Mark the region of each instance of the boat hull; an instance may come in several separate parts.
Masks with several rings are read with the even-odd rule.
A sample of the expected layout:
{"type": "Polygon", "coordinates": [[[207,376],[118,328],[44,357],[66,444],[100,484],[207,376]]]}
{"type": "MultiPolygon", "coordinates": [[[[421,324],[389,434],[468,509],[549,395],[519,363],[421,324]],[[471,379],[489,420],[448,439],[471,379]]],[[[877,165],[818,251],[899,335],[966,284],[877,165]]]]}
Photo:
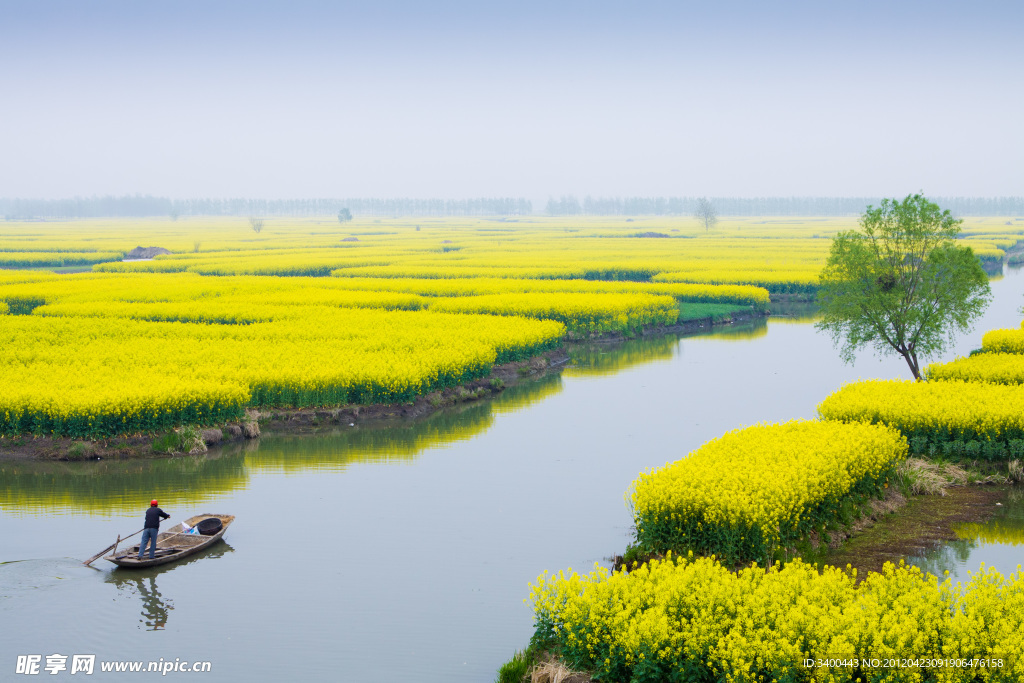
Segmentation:
{"type": "Polygon", "coordinates": [[[156,547],[156,556],[150,560],[148,547],[142,560],[138,560],[139,544],[115,551],[103,558],[122,568],[138,569],[171,563],[192,555],[221,541],[228,528],[234,519],[234,515],[202,514],[187,518],[182,525],[176,525],[158,535],[156,547]],[[182,533],[183,525],[193,527],[201,521],[210,518],[217,518],[221,520],[222,528],[214,534],[209,536],[182,533]]]}

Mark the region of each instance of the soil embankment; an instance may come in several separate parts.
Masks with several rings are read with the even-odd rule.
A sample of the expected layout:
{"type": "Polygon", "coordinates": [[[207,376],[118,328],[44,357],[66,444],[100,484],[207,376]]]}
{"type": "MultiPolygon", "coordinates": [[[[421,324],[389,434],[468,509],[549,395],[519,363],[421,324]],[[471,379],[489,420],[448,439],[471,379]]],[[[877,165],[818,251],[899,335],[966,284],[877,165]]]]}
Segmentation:
{"type": "Polygon", "coordinates": [[[992,518],[1008,496],[1010,489],[1009,485],[987,485],[971,484],[947,488],[947,495],[918,495],[907,499],[904,504],[876,516],[847,536],[830,539],[830,549],[819,558],[823,564],[840,567],[852,566],[858,570],[858,577],[864,577],[869,572],[880,572],[886,562],[898,563],[904,559],[921,555],[959,537],[955,530],[958,525],[969,523],[982,523],[992,518]]]}
{"type": "MultiPolygon", "coordinates": [[[[459,386],[430,393],[406,404],[350,406],[333,408],[273,409],[249,412],[257,419],[261,430],[272,432],[309,432],[329,425],[345,425],[398,418],[417,418],[446,406],[492,396],[524,379],[548,372],[559,372],[568,360],[568,354],[564,348],[559,348],[522,361],[495,366],[488,376],[459,386]]],[[[36,436],[26,434],[13,437],[0,437],[0,459],[85,460],[128,458],[163,455],[154,451],[154,434],[130,434],[107,439],[86,441],[64,437],[36,436]]],[[[260,433],[245,422],[212,426],[200,431],[208,447],[253,438],[260,433]]]]}

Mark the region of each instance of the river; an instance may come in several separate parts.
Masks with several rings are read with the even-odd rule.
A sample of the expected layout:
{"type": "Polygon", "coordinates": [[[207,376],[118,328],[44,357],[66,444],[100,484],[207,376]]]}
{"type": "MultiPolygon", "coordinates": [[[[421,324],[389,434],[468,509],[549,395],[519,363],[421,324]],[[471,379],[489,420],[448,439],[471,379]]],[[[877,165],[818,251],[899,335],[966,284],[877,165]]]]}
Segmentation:
{"type": "MultiPolygon", "coordinates": [[[[810,315],[766,318],[681,338],[675,335],[575,348],[565,372],[511,387],[496,398],[445,410],[420,420],[372,426],[357,425],[312,436],[273,436],[198,457],[155,460],[56,463],[0,461],[0,672],[13,673],[18,655],[69,655],[96,654],[96,681],[122,677],[98,672],[101,661],[210,661],[210,681],[337,680],[363,682],[493,681],[497,667],[527,642],[532,632],[527,584],[545,569],[589,569],[624,549],[632,533],[624,493],[638,472],[682,457],[708,440],[743,425],[814,417],[816,404],[847,380],[910,376],[902,360],[863,354],[855,365],[843,365],[829,339],[815,330],[810,315]],[[114,570],[102,559],[91,569],[80,561],[141,525],[143,511],[154,496],[175,522],[202,511],[237,515],[224,543],[189,561],[148,571],[114,570]]],[[[990,525],[964,530],[964,539],[917,561],[961,577],[984,561],[1010,572],[1020,560],[1018,540],[1024,537],[1024,514],[1015,498],[990,525]]],[[[983,331],[1020,324],[1024,273],[1011,269],[992,282],[994,301],[973,332],[962,337],[942,361],[979,347],[983,331]]]]}

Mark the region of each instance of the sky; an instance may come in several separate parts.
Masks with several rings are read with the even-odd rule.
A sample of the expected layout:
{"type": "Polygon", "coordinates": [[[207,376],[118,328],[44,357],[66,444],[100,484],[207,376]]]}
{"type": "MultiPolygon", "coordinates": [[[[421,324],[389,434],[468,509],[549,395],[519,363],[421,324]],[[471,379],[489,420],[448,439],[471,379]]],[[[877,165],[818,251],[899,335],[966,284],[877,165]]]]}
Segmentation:
{"type": "Polygon", "coordinates": [[[137,2],[0,0],[0,197],[47,198],[135,193],[174,197],[525,197],[541,203],[549,196],[900,196],[920,190],[931,196],[1024,196],[1024,2],[889,1],[745,2],[394,2],[137,2]]]}

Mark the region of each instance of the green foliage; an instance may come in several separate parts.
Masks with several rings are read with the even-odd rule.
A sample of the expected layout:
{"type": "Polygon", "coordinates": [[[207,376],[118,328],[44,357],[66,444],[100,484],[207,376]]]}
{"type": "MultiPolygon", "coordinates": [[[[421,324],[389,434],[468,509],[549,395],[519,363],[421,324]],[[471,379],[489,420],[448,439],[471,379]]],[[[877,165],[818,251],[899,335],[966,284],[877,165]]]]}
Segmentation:
{"type": "Polygon", "coordinates": [[[193,425],[184,425],[177,430],[181,445],[182,452],[193,454],[204,453],[208,450],[200,428],[193,425]]]}
{"type": "Polygon", "coordinates": [[[153,453],[164,454],[173,454],[181,451],[182,444],[180,436],[174,431],[170,431],[157,437],[152,444],[153,453]]]}
{"type": "Polygon", "coordinates": [[[631,568],[642,559],[643,554],[641,548],[635,544],[629,544],[623,554],[623,566],[628,569],[631,568]]]}
{"type": "Polygon", "coordinates": [[[747,307],[730,304],[704,303],[680,303],[679,308],[678,322],[709,319],[713,322],[718,322],[731,319],[731,315],[749,310],[747,307]]]}
{"type": "Polygon", "coordinates": [[[509,661],[504,664],[499,668],[497,677],[494,683],[523,683],[527,678],[530,666],[530,661],[525,652],[517,651],[509,661]]]}
{"type": "Polygon", "coordinates": [[[911,454],[936,458],[951,459],[955,461],[964,460],[977,460],[1000,461],[1024,458],[1024,439],[1014,438],[1010,439],[986,438],[982,436],[978,438],[954,439],[940,433],[933,433],[929,436],[920,434],[909,437],[911,454]]]}
{"type": "Polygon", "coordinates": [[[95,453],[95,447],[92,443],[80,441],[76,441],[69,446],[66,453],[67,459],[71,461],[78,461],[88,459],[93,457],[95,453]]]}
{"type": "Polygon", "coordinates": [[[152,447],[155,453],[166,454],[186,453],[195,454],[207,452],[207,447],[203,438],[201,429],[192,425],[186,425],[162,435],[154,440],[152,447]]]}
{"type": "Polygon", "coordinates": [[[872,346],[879,353],[897,353],[905,359],[915,379],[920,377],[920,358],[944,351],[957,332],[965,331],[992,299],[987,277],[972,249],[954,244],[962,222],[921,195],[911,195],[901,201],[885,199],[879,208],[869,207],[861,218],[861,229],[839,233],[833,241],[828,261],[820,276],[818,298],[823,317],[816,327],[829,333],[841,349],[841,358],[850,363],[859,349],[872,346]]]}
{"type": "Polygon", "coordinates": [[[35,308],[46,304],[45,299],[37,297],[25,296],[13,296],[5,299],[9,314],[14,315],[31,315],[35,308]]]}
{"type": "Polygon", "coordinates": [[[352,214],[348,208],[341,208],[338,213],[338,218],[339,222],[344,223],[352,220],[352,214]]]}

